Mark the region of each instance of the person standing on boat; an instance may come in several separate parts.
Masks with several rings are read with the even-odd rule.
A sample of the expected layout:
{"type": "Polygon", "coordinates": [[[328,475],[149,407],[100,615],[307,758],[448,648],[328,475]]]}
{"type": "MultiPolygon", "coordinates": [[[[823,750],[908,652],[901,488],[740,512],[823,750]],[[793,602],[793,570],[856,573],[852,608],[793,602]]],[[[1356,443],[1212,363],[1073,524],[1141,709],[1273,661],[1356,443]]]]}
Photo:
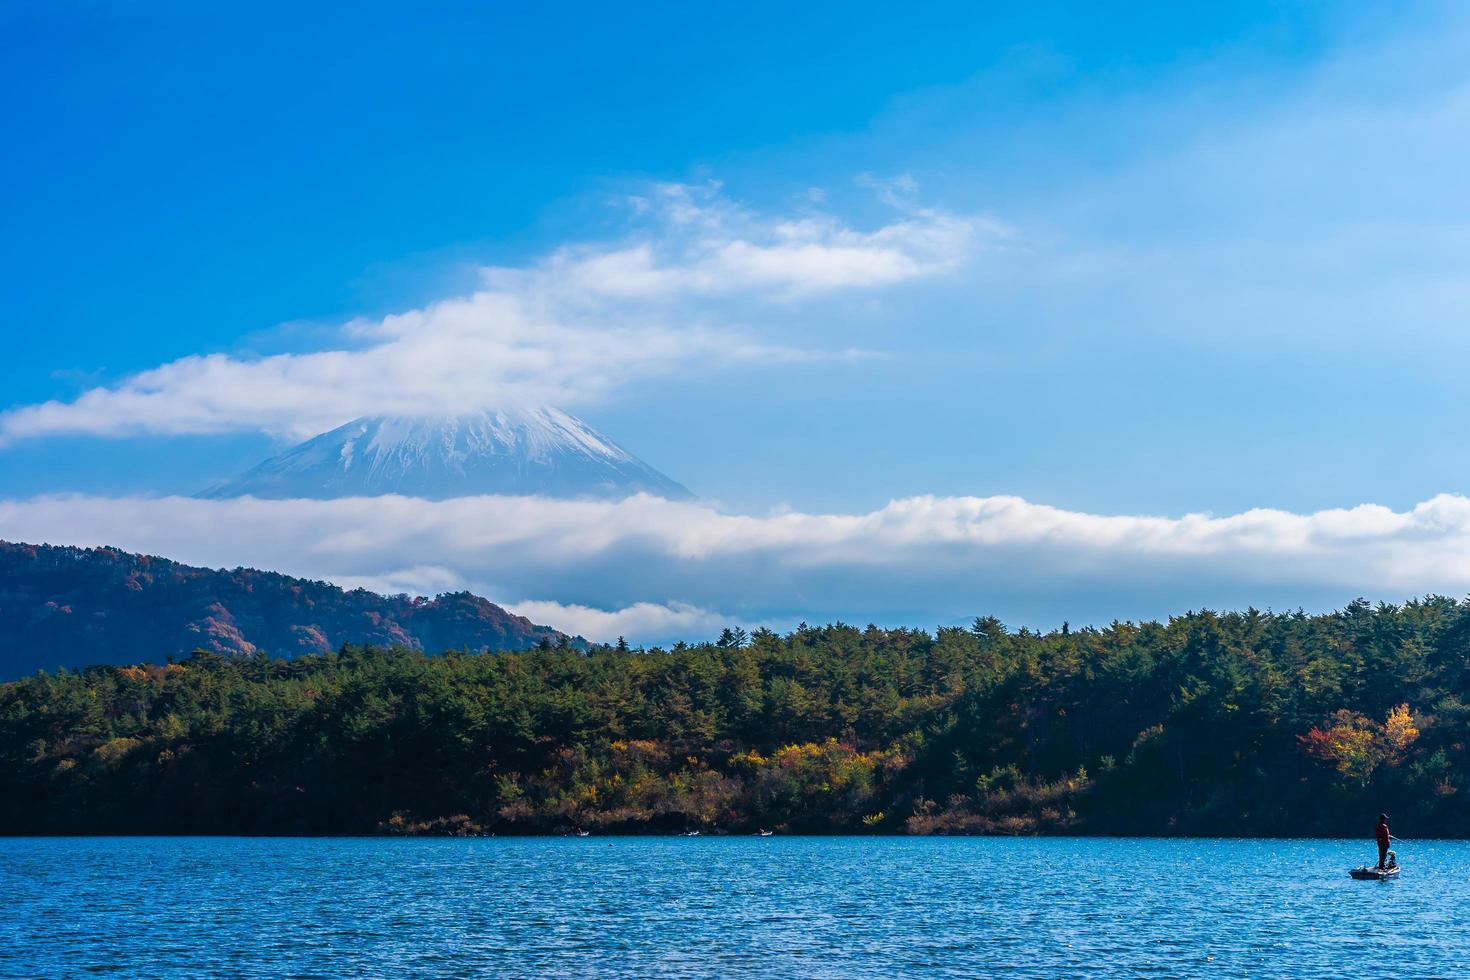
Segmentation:
{"type": "Polygon", "coordinates": [[[1375,834],[1379,852],[1378,869],[1384,869],[1390,844],[1392,838],[1389,830],[1388,819],[1386,815],[1381,813],[1375,830],[1375,834]]]}

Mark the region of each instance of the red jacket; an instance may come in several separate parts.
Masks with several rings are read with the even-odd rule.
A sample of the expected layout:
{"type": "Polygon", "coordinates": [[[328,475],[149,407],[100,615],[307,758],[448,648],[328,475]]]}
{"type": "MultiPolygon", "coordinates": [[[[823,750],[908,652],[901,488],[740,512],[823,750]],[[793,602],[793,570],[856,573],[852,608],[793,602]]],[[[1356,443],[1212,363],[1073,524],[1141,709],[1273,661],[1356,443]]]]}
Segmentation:
{"type": "Polygon", "coordinates": [[[1389,827],[1386,821],[1379,821],[1376,827],[1376,840],[1380,845],[1387,846],[1390,842],[1390,836],[1389,827]]]}

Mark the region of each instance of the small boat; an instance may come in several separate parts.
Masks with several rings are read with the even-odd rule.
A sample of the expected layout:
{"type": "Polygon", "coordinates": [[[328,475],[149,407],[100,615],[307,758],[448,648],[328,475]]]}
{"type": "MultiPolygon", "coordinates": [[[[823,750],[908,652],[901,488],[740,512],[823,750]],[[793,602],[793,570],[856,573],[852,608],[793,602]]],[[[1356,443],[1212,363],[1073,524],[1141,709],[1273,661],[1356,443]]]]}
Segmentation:
{"type": "Polygon", "coordinates": [[[760,829],[757,835],[761,837],[768,837],[773,835],[773,831],[765,829],[760,829]]]}
{"type": "Polygon", "coordinates": [[[1348,871],[1351,878],[1358,880],[1394,880],[1400,873],[1400,866],[1392,865],[1384,868],[1380,868],[1373,866],[1364,866],[1348,871]]]}
{"type": "Polygon", "coordinates": [[[696,837],[701,836],[701,832],[698,830],[688,830],[681,836],[690,837],[696,837]]]}
{"type": "Polygon", "coordinates": [[[579,829],[575,832],[575,836],[580,837],[586,837],[590,836],[590,832],[585,829],[579,829]]]}

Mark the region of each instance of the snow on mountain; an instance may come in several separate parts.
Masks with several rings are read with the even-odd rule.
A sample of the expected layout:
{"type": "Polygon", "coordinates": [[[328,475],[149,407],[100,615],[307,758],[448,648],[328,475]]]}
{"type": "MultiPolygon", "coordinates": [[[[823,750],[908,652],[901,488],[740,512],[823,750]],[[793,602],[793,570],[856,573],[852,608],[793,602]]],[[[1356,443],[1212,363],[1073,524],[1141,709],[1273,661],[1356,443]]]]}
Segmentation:
{"type": "Polygon", "coordinates": [[[437,418],[373,417],[359,419],[308,440],[234,478],[197,494],[206,500],[239,497],[323,499],[391,494],[437,499],[483,494],[536,495],[569,498],[619,498],[642,492],[670,499],[691,499],[693,494],[580,420],[552,407],[526,410],[489,410],[469,415],[437,418]]]}

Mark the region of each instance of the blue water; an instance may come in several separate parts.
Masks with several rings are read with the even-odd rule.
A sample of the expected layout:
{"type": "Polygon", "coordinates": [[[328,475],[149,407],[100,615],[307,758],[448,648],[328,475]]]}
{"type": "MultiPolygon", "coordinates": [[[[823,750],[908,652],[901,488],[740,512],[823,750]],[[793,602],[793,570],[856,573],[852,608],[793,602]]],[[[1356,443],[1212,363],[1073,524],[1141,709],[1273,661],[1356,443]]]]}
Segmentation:
{"type": "Polygon", "coordinates": [[[124,976],[769,976],[773,977],[1191,975],[1230,977],[1353,975],[1470,975],[1470,842],[1401,844],[1404,875],[1394,883],[1353,882],[1344,871],[1376,855],[1370,842],[1041,839],[773,838],[588,838],[576,839],[0,839],[0,976],[45,977],[112,973],[124,976]]]}

